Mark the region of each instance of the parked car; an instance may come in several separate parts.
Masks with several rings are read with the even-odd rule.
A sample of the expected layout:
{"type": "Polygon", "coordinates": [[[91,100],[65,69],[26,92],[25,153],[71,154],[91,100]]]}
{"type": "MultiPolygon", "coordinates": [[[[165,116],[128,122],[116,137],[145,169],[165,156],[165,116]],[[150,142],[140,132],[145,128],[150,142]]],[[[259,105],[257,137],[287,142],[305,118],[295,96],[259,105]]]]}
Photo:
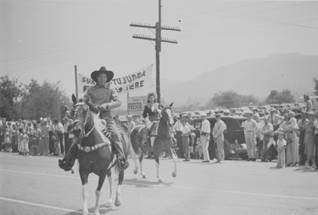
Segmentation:
{"type": "MultiPolygon", "coordinates": [[[[220,118],[226,123],[227,127],[227,128],[224,133],[225,140],[224,147],[225,155],[225,159],[229,160],[230,159],[247,159],[247,151],[243,144],[245,143],[244,131],[242,127],[241,126],[242,122],[245,121],[246,118],[239,116],[224,116],[220,118]]],[[[210,157],[211,159],[215,158],[216,146],[213,139],[212,134],[212,130],[216,122],[216,118],[214,117],[213,117],[208,118],[208,119],[211,125],[211,133],[209,149],[210,157]]],[[[202,119],[194,119],[193,124],[196,129],[196,135],[199,136],[200,134],[199,130],[200,130],[202,122],[202,119]]],[[[198,138],[196,138],[195,145],[197,145],[198,138]]]]}

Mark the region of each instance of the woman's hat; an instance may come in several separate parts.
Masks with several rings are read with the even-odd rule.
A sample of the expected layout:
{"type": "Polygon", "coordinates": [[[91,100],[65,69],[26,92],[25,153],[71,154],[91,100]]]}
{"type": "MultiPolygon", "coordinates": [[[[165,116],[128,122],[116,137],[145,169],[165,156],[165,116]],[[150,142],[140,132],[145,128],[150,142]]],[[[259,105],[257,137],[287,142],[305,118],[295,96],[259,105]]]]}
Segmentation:
{"type": "Polygon", "coordinates": [[[111,81],[113,79],[114,75],[114,73],[112,71],[108,70],[103,66],[98,70],[96,70],[91,73],[91,79],[96,82],[97,82],[97,77],[101,74],[106,74],[107,76],[107,82],[111,81]]]}

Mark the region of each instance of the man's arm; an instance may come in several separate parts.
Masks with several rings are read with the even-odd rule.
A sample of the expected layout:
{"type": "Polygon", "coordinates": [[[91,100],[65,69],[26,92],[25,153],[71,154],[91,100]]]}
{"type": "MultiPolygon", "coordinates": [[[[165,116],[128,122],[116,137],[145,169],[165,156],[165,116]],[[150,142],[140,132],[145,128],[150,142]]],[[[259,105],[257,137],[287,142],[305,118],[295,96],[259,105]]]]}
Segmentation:
{"type": "Polygon", "coordinates": [[[117,90],[111,89],[112,90],[111,95],[110,102],[105,103],[99,106],[102,108],[106,110],[108,110],[119,107],[120,105],[121,107],[121,102],[118,97],[118,95],[116,91],[117,90]]]}
{"type": "Polygon", "coordinates": [[[83,96],[83,102],[87,104],[89,106],[90,110],[96,113],[100,112],[99,111],[97,106],[92,103],[90,96],[90,89],[92,88],[88,88],[85,92],[83,96]]]}

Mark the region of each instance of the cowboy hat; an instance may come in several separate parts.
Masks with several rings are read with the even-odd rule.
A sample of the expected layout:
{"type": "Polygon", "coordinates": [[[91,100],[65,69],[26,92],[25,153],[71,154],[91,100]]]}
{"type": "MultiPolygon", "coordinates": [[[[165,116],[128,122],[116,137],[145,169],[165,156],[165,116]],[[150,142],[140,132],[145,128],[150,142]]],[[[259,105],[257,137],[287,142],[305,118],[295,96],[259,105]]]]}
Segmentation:
{"type": "Polygon", "coordinates": [[[113,79],[114,75],[114,73],[112,71],[108,70],[103,66],[98,70],[96,70],[91,73],[91,79],[96,82],[97,82],[97,77],[101,74],[106,74],[107,76],[107,82],[111,81],[113,79]]]}

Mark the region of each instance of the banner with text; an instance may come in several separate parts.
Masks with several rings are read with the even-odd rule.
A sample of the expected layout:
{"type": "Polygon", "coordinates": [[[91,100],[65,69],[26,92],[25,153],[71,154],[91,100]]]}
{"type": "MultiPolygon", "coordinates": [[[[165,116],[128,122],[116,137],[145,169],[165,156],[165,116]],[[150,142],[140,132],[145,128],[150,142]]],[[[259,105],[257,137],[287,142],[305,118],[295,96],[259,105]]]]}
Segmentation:
{"type": "MultiPolygon", "coordinates": [[[[146,67],[135,73],[134,73],[124,76],[116,78],[116,75],[110,83],[111,87],[115,89],[118,93],[118,94],[122,94],[128,91],[130,92],[134,92],[139,90],[150,91],[153,87],[154,83],[153,78],[153,65],[151,65],[146,67]]],[[[78,74],[78,79],[77,77],[79,95],[83,95],[83,94],[89,86],[93,86],[95,84],[93,80],[79,73],[78,74]]]]}
{"type": "Polygon", "coordinates": [[[127,102],[127,110],[128,114],[133,115],[141,115],[143,111],[144,107],[146,104],[147,96],[137,96],[129,97],[128,95],[127,102]]]}

